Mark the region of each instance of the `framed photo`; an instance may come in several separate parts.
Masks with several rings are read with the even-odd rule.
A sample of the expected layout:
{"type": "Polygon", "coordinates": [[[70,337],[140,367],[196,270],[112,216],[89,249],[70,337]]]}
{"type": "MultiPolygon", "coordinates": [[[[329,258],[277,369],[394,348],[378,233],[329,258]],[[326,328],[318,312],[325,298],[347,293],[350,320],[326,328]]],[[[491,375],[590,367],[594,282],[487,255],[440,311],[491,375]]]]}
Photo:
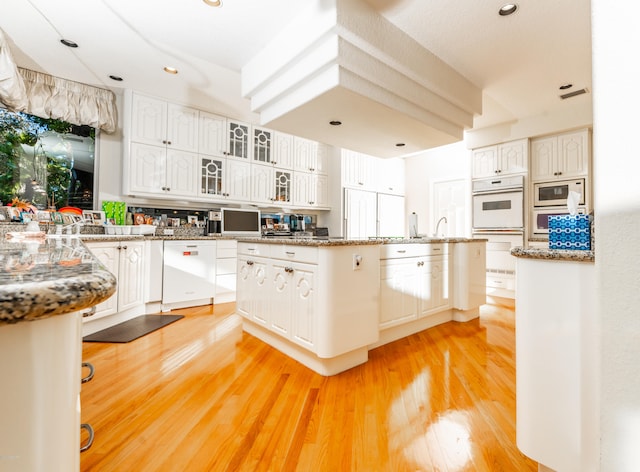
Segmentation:
{"type": "Polygon", "coordinates": [[[33,213],[29,212],[21,212],[21,219],[22,223],[28,223],[32,221],[35,216],[33,213]]]}
{"type": "Polygon", "coordinates": [[[106,220],[104,211],[92,210],[84,210],[83,213],[84,221],[89,224],[100,225],[104,224],[106,220]]]}
{"type": "Polygon", "coordinates": [[[35,219],[38,221],[43,222],[47,222],[51,221],[51,216],[52,212],[48,211],[39,210],[35,215],[35,219]]]}
{"type": "Polygon", "coordinates": [[[197,226],[198,218],[196,215],[189,215],[191,216],[187,216],[188,223],[191,224],[195,226],[197,226]]]}
{"type": "Polygon", "coordinates": [[[62,214],[58,212],[53,212],[51,218],[53,223],[58,224],[63,224],[64,222],[63,218],[63,214],[62,214]]]}

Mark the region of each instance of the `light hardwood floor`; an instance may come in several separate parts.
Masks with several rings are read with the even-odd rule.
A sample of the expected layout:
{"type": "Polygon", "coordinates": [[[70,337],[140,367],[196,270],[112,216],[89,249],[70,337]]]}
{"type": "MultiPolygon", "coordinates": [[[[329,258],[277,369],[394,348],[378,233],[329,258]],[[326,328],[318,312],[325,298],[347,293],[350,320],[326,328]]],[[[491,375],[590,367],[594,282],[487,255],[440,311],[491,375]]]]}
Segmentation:
{"type": "Polygon", "coordinates": [[[241,330],[241,319],[233,313],[234,304],[175,310],[186,318],[127,344],[83,343],[83,360],[95,365],[95,378],[81,387],[82,422],[91,424],[96,432],[93,446],[81,454],[81,471],[115,471],[394,471],[537,471],[537,464],[520,454],[515,444],[515,391],[514,310],[489,304],[482,307],[480,319],[465,323],[450,322],[370,351],[368,363],[333,377],[321,377],[241,330]]]}

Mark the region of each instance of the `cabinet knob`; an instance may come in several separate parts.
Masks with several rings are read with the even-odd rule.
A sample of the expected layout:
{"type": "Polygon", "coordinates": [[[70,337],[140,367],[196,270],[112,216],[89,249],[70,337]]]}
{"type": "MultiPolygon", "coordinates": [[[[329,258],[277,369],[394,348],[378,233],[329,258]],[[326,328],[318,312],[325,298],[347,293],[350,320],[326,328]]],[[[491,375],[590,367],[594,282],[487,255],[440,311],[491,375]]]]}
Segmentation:
{"type": "Polygon", "coordinates": [[[559,173],[558,171],[558,175],[562,175],[562,174],[561,170],[559,173]]]}
{"type": "Polygon", "coordinates": [[[167,144],[170,145],[173,143],[171,141],[167,141],[167,144]]]}
{"type": "Polygon", "coordinates": [[[164,144],[167,144],[167,141],[166,140],[162,140],[163,145],[164,144]]]}
{"type": "Polygon", "coordinates": [[[284,268],[285,272],[289,273],[293,273],[294,271],[295,270],[291,267],[286,267],[284,268]]]}
{"type": "Polygon", "coordinates": [[[254,265],[254,261],[248,260],[247,259],[246,264],[250,266],[254,265]]]}
{"type": "Polygon", "coordinates": [[[123,246],[123,249],[126,250],[129,248],[127,246],[123,246]]]}

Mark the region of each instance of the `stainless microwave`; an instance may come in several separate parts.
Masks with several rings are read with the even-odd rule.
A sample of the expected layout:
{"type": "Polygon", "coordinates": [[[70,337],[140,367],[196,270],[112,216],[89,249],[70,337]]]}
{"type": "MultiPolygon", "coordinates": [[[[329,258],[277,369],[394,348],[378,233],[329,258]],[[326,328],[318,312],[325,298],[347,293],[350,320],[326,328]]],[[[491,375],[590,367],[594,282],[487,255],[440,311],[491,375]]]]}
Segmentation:
{"type": "MultiPolygon", "coordinates": [[[[537,208],[532,210],[531,219],[530,232],[532,237],[548,237],[549,230],[548,221],[549,216],[554,215],[567,215],[570,213],[566,207],[564,208],[537,208]]],[[[583,206],[577,209],[577,214],[585,214],[586,210],[583,206]]]]}
{"type": "Polygon", "coordinates": [[[534,184],[534,207],[561,206],[565,205],[570,191],[578,192],[581,196],[579,205],[585,205],[585,179],[576,179],[572,180],[568,180],[547,182],[534,184]]]}

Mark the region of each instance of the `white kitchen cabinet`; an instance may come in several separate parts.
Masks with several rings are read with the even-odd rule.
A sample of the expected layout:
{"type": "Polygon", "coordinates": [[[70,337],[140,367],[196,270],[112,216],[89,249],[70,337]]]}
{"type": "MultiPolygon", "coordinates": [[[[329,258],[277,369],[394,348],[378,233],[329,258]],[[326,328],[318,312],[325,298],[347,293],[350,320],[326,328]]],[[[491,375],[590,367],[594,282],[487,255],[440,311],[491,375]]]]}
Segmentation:
{"type": "Polygon", "coordinates": [[[524,173],[528,171],[528,138],[486,147],[472,150],[472,178],[479,178],[493,177],[497,175],[506,175],[511,174],[524,173]]]}
{"type": "Polygon", "coordinates": [[[306,172],[325,174],[327,173],[327,156],[325,146],[315,141],[295,136],[293,141],[294,147],[294,170],[306,172]]]}
{"type": "Polygon", "coordinates": [[[293,172],[288,170],[276,169],[269,165],[257,164],[251,165],[251,198],[252,202],[258,203],[279,204],[277,205],[290,204],[292,201],[292,190],[293,172]]]}
{"type": "Polygon", "coordinates": [[[313,351],[315,346],[315,311],[316,307],[315,290],[315,282],[317,265],[308,261],[317,261],[317,252],[315,248],[286,247],[270,251],[270,258],[247,254],[247,247],[241,244],[238,256],[238,291],[237,310],[244,316],[285,338],[305,348],[313,351]],[[246,290],[251,290],[255,295],[251,297],[247,296],[246,290]]]}
{"type": "Polygon", "coordinates": [[[117,313],[142,305],[144,301],[145,292],[144,281],[145,272],[144,259],[144,241],[117,241],[113,242],[87,242],[87,246],[92,252],[117,279],[117,290],[110,298],[97,305],[93,314],[82,318],[86,322],[117,313]]]}
{"type": "Polygon", "coordinates": [[[202,155],[199,157],[200,167],[200,184],[198,196],[211,198],[217,200],[223,199],[237,201],[251,201],[251,167],[250,163],[223,157],[211,157],[202,155]]]}
{"type": "Polygon", "coordinates": [[[288,169],[290,170],[294,168],[294,136],[289,134],[276,131],[273,138],[273,157],[272,164],[276,167],[282,169],[288,169]]]}
{"type": "Polygon", "coordinates": [[[252,126],[253,146],[253,161],[255,162],[268,164],[273,162],[273,138],[274,132],[268,129],[255,126],[252,126]]]}
{"type": "Polygon", "coordinates": [[[297,207],[321,208],[328,207],[328,176],[304,172],[294,171],[293,176],[293,205],[297,207]]]}
{"type": "Polygon", "coordinates": [[[380,288],[380,330],[396,325],[418,319],[418,307],[417,300],[420,274],[417,258],[412,257],[395,260],[382,260],[380,266],[381,275],[380,288]]]}
{"type": "Polygon", "coordinates": [[[343,187],[350,187],[365,190],[377,190],[377,158],[364,154],[346,149],[342,149],[341,164],[341,171],[343,187]]]}
{"type": "Polygon", "coordinates": [[[216,246],[216,282],[214,303],[218,304],[232,302],[236,300],[236,286],[237,264],[237,241],[233,240],[218,240],[216,246]]]}
{"type": "Polygon", "coordinates": [[[243,122],[230,119],[227,119],[227,124],[226,128],[227,132],[227,144],[226,155],[228,156],[250,161],[251,159],[251,134],[252,126],[248,123],[243,122]]]}
{"type": "Polygon", "coordinates": [[[227,121],[226,117],[202,111],[199,112],[199,140],[198,153],[210,156],[226,156],[228,147],[227,140],[227,121]]]}
{"type": "Polygon", "coordinates": [[[241,315],[264,327],[268,327],[270,320],[270,312],[271,288],[269,284],[267,268],[269,262],[268,258],[250,254],[243,253],[239,244],[237,263],[237,284],[236,307],[237,312],[241,315]]]}
{"type": "Polygon", "coordinates": [[[130,141],[134,142],[192,152],[196,152],[198,148],[198,110],[191,108],[171,103],[134,92],[132,96],[130,141]]]}
{"type": "Polygon", "coordinates": [[[590,137],[589,130],[585,129],[579,131],[531,139],[531,178],[533,182],[560,180],[582,177],[588,177],[590,165],[590,137]]]}
{"type": "Polygon", "coordinates": [[[146,195],[158,197],[169,198],[176,196],[197,196],[197,154],[131,142],[130,148],[128,188],[126,193],[133,195],[146,195]]]}
{"type": "Polygon", "coordinates": [[[385,329],[418,320],[427,316],[451,309],[449,260],[447,244],[393,244],[381,247],[380,322],[380,330],[385,329]]]}
{"type": "Polygon", "coordinates": [[[377,160],[377,190],[379,193],[399,195],[404,195],[405,191],[405,163],[404,159],[398,158],[382,158],[377,160]]]}

